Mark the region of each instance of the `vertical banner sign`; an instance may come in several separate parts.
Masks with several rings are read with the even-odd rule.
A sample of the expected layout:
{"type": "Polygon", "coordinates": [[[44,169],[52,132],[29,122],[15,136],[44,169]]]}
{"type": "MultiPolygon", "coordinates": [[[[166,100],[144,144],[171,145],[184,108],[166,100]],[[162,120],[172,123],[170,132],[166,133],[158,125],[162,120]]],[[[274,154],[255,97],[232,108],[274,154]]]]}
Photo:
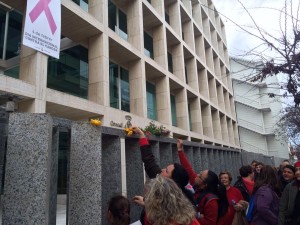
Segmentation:
{"type": "Polygon", "coordinates": [[[60,49],[61,29],[61,0],[27,0],[27,7],[26,14],[24,31],[23,40],[23,44],[36,50],[53,57],[59,58],[60,49]]]}

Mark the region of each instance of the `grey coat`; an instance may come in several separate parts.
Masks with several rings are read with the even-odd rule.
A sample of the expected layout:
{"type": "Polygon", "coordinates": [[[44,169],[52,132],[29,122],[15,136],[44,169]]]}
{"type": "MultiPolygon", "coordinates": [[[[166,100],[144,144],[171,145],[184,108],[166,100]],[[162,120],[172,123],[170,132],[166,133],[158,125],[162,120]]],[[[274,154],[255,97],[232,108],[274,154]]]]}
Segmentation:
{"type": "Polygon", "coordinates": [[[295,200],[298,192],[298,186],[296,183],[296,181],[293,181],[286,186],[283,192],[280,200],[279,209],[279,216],[278,225],[284,225],[287,219],[291,217],[294,211],[295,204],[295,200]]]}

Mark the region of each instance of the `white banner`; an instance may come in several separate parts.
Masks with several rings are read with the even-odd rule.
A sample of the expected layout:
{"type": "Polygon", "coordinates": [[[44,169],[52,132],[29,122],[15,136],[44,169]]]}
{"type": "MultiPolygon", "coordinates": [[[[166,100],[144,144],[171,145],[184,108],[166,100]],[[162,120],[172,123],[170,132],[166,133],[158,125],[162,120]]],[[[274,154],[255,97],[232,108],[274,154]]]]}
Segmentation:
{"type": "Polygon", "coordinates": [[[61,0],[27,0],[27,6],[25,23],[23,39],[23,44],[36,50],[58,59],[60,51],[61,27],[61,0]]]}

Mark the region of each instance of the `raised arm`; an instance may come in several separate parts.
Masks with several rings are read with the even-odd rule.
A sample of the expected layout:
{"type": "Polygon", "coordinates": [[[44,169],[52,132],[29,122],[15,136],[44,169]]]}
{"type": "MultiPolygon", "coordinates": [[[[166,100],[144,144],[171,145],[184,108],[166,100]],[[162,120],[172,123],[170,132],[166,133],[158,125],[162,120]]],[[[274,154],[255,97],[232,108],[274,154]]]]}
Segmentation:
{"type": "Polygon", "coordinates": [[[177,142],[177,146],[178,154],[180,162],[183,167],[187,172],[189,176],[190,183],[193,185],[194,185],[197,175],[193,169],[184,152],[183,151],[183,141],[180,139],[178,139],[177,142]]]}
{"type": "Polygon", "coordinates": [[[140,142],[139,140],[141,155],[142,161],[143,161],[146,173],[149,177],[150,178],[154,178],[159,174],[161,173],[161,169],[156,162],[156,160],[152,152],[151,147],[149,143],[142,130],[141,130],[137,127],[133,127],[133,131],[139,135],[140,137],[140,142]]]}

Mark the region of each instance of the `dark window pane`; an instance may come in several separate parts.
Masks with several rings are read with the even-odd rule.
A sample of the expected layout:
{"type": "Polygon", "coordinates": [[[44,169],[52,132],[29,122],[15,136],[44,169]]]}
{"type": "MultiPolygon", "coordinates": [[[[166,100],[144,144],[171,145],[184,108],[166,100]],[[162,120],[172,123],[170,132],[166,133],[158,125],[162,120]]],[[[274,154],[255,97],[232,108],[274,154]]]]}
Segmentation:
{"type": "Polygon", "coordinates": [[[63,92],[83,98],[87,98],[88,94],[88,50],[81,46],[77,46],[60,52],[60,58],[59,60],[49,56],[48,62],[48,66],[47,87],[63,92]]]}
{"type": "Polygon", "coordinates": [[[15,11],[11,11],[9,14],[9,18],[8,33],[7,39],[6,58],[4,59],[8,59],[16,56],[19,55],[21,42],[22,22],[22,15],[19,13],[15,11]]]}
{"type": "Polygon", "coordinates": [[[167,55],[168,59],[168,68],[169,72],[173,73],[173,63],[172,56],[168,51],[167,55]]]}
{"type": "Polygon", "coordinates": [[[157,114],[156,97],[156,90],[155,85],[152,84],[148,82],[146,83],[147,101],[147,117],[150,119],[157,120],[157,114]]]}
{"type": "Polygon", "coordinates": [[[177,120],[176,107],[176,103],[175,96],[173,95],[170,96],[171,100],[170,98],[171,102],[171,108],[172,120],[172,124],[173,126],[177,126],[177,120]]]}
{"type": "Polygon", "coordinates": [[[86,11],[88,11],[88,0],[71,0],[74,2],[78,5],[83,9],[86,11]]]}
{"type": "Polygon", "coordinates": [[[170,23],[170,21],[169,16],[167,12],[165,12],[165,20],[169,25],[170,23]]]}
{"type": "Polygon", "coordinates": [[[121,110],[125,111],[130,112],[130,93],[129,76],[128,71],[122,68],[121,69],[121,110]]]}
{"type": "Polygon", "coordinates": [[[119,29],[123,31],[123,32],[127,34],[127,17],[125,13],[123,13],[120,9],[119,12],[119,29]]]}
{"type": "Polygon", "coordinates": [[[6,75],[14,78],[19,79],[19,71],[20,67],[19,66],[15,66],[15,67],[5,70],[4,73],[6,75]]]}
{"type": "Polygon", "coordinates": [[[153,40],[151,36],[145,32],[144,33],[144,47],[147,51],[145,52],[147,56],[148,54],[148,56],[153,59],[154,58],[153,51],[153,40]]]}
{"type": "Polygon", "coordinates": [[[110,91],[110,106],[114,108],[119,108],[119,100],[118,102],[119,96],[119,90],[118,73],[118,65],[115,64],[110,62],[109,69],[109,73],[110,91]]]}
{"type": "Polygon", "coordinates": [[[108,3],[108,16],[109,28],[113,30],[114,32],[115,30],[115,26],[117,26],[117,24],[116,17],[117,19],[116,13],[117,15],[117,9],[115,5],[109,0],[108,3]]]}

